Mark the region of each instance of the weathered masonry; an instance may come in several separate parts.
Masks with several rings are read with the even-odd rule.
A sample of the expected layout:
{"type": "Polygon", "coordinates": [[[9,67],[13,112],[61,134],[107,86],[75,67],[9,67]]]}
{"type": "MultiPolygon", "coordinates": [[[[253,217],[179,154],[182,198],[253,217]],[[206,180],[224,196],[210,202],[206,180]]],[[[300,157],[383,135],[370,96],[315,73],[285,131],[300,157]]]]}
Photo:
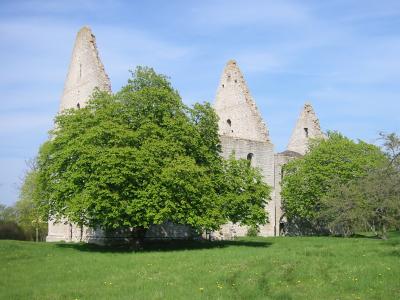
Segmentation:
{"type": "MultiPolygon", "coordinates": [[[[267,126],[264,122],[254,100],[251,95],[244,78],[236,62],[232,60],[225,65],[218,87],[214,107],[219,117],[219,132],[224,158],[234,153],[236,157],[248,159],[252,165],[261,169],[265,182],[273,188],[270,200],[266,208],[269,215],[269,223],[260,227],[260,236],[275,236],[280,234],[284,220],[281,207],[280,186],[282,166],[290,160],[305,154],[307,150],[308,141],[312,138],[324,137],[320,127],[318,119],[310,103],[306,103],[295,126],[286,151],[279,153],[274,153],[274,145],[270,139],[267,126]]],[[[59,113],[65,109],[84,107],[95,89],[111,92],[111,84],[99,56],[94,36],[89,27],[83,27],[78,33],[76,39],[60,105],[59,113]]],[[[82,234],[80,228],[66,220],[58,223],[50,218],[47,241],[79,241],[81,237],[85,241],[101,243],[108,238],[102,230],[96,230],[89,228],[83,228],[82,234]]],[[[191,229],[185,225],[165,224],[151,227],[146,235],[150,238],[185,238],[191,236],[191,229]]],[[[237,224],[226,224],[218,231],[212,233],[212,237],[218,239],[226,239],[246,235],[248,228],[237,224]]]]}
{"type": "MultiPolygon", "coordinates": [[[[275,154],[273,145],[270,139],[268,129],[262,118],[252,97],[242,74],[236,62],[231,59],[227,64],[222,74],[218,88],[214,107],[219,117],[219,129],[224,158],[234,153],[236,157],[250,160],[252,165],[261,169],[265,182],[273,188],[271,199],[266,208],[268,212],[270,222],[259,228],[261,236],[275,236],[280,234],[282,219],[282,215],[280,191],[281,171],[283,165],[290,160],[305,154],[309,139],[323,137],[318,120],[310,104],[305,104],[291,136],[287,151],[275,154]]],[[[220,231],[215,233],[215,237],[226,238],[246,235],[248,228],[235,224],[225,224],[220,231]]]]}

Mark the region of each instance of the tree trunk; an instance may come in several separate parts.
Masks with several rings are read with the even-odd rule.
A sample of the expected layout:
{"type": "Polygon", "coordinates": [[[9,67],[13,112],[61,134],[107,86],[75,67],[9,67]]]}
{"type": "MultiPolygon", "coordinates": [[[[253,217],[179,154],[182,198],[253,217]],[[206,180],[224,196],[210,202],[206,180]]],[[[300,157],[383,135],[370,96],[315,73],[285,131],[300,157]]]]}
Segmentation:
{"type": "Polygon", "coordinates": [[[35,229],[36,233],[36,242],[40,241],[39,240],[39,229],[37,225],[36,225],[35,229]]]}

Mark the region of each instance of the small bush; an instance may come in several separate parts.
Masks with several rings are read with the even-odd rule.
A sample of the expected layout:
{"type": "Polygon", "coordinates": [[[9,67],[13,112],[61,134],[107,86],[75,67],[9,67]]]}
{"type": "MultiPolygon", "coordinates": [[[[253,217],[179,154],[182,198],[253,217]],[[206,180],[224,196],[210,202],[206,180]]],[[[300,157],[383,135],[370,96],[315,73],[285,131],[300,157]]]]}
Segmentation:
{"type": "Polygon", "coordinates": [[[250,227],[249,227],[246,235],[249,237],[254,237],[258,236],[259,232],[259,230],[258,226],[252,226],[250,227]]]}

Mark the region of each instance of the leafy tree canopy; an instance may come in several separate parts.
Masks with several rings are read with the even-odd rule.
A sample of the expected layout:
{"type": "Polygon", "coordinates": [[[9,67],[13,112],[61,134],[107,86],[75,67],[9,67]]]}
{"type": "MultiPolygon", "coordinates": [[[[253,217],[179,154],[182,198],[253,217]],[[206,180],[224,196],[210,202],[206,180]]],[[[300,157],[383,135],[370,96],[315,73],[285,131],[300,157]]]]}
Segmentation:
{"type": "Polygon", "coordinates": [[[65,217],[77,224],[109,229],[138,227],[146,229],[151,225],[170,221],[180,224],[187,224],[199,229],[216,229],[229,220],[249,224],[266,222],[265,204],[271,189],[262,182],[260,172],[250,167],[246,161],[236,161],[232,158],[226,162],[221,158],[216,114],[208,103],[196,104],[191,108],[184,105],[177,91],[173,89],[167,78],[154,72],[152,68],[138,67],[127,85],[114,95],[97,91],[84,108],[67,110],[56,117],[52,138],[41,147],[38,159],[40,188],[43,193],[39,204],[48,214],[58,219],[65,217]]]}
{"type": "Polygon", "coordinates": [[[353,234],[357,231],[373,231],[382,238],[386,238],[386,232],[388,228],[400,228],[400,170],[399,166],[400,150],[400,139],[395,133],[390,134],[380,134],[384,141],[383,146],[387,161],[383,164],[379,165],[372,169],[367,171],[366,176],[360,177],[345,183],[335,183],[330,190],[322,199],[322,205],[319,215],[319,219],[326,224],[331,233],[341,235],[348,236],[353,234]]]}
{"type": "Polygon", "coordinates": [[[282,181],[282,189],[283,207],[288,221],[316,230],[320,230],[317,220],[317,216],[321,206],[321,200],[323,196],[327,194],[334,183],[345,183],[364,176],[372,169],[383,163],[386,159],[384,155],[378,147],[361,141],[355,142],[336,132],[329,132],[326,140],[316,140],[311,143],[309,151],[305,156],[299,159],[291,161],[284,167],[284,177],[282,181]]]}

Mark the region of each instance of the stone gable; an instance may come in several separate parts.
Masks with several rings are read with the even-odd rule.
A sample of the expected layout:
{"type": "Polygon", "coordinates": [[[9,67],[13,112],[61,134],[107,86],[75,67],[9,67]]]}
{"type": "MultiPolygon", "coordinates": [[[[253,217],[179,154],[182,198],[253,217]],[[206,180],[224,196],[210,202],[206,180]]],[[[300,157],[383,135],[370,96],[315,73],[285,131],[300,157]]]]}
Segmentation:
{"type": "Polygon", "coordinates": [[[78,33],[75,42],[67,77],[65,83],[59,111],[70,108],[84,107],[92,94],[95,88],[97,88],[102,91],[111,92],[111,84],[108,76],[100,59],[96,44],[96,39],[89,27],[83,27],[78,33]]]}
{"type": "Polygon", "coordinates": [[[324,138],[324,135],[320,127],[319,121],[310,103],[306,103],[303,108],[298,119],[296,124],[293,130],[287,149],[290,151],[296,152],[304,156],[308,148],[308,144],[310,139],[319,138],[324,138]]]}
{"type": "Polygon", "coordinates": [[[252,97],[242,74],[235,61],[230,60],[223,71],[217,91],[214,107],[219,117],[219,131],[221,135],[260,141],[269,141],[269,136],[267,128],[262,118],[252,97]]]}

